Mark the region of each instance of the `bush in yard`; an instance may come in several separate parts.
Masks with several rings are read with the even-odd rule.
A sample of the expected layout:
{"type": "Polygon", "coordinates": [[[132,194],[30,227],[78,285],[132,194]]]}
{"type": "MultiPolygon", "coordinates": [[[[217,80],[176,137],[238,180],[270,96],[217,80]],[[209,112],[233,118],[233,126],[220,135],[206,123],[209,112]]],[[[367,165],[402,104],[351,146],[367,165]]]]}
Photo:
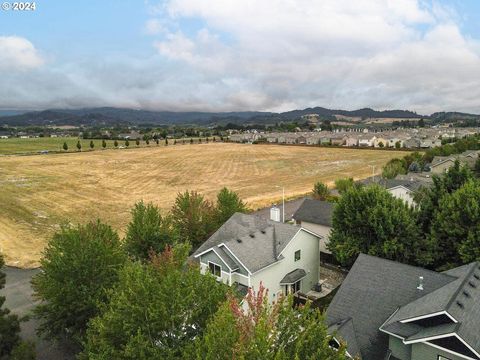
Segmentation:
{"type": "Polygon", "coordinates": [[[102,142],[102,148],[105,149],[107,145],[106,141],[103,139],[102,142]]]}
{"type": "Polygon", "coordinates": [[[90,144],[89,146],[91,147],[89,148],[93,150],[95,145],[93,140],[92,141],[91,139],[90,144]]]}
{"type": "Polygon", "coordinates": [[[314,199],[321,200],[327,200],[330,194],[329,190],[326,184],[325,184],[321,182],[316,182],[312,191],[312,196],[314,199]]]}
{"type": "Polygon", "coordinates": [[[118,141],[116,140],[114,140],[114,147],[117,148],[118,146],[118,141]]]}
{"type": "Polygon", "coordinates": [[[106,302],[108,290],[117,282],[119,269],[125,264],[127,257],[122,247],[117,233],[109,226],[96,221],[83,226],[73,227],[65,226],[52,237],[44,251],[41,261],[42,272],[36,275],[32,281],[35,297],[42,301],[34,310],[35,315],[40,321],[39,332],[53,339],[68,339],[79,345],[84,337],[88,321],[100,313],[100,306],[106,302]]]}
{"type": "Polygon", "coordinates": [[[335,187],[340,194],[342,194],[352,187],[355,186],[355,182],[354,182],[353,178],[343,178],[335,180],[335,187]]]}

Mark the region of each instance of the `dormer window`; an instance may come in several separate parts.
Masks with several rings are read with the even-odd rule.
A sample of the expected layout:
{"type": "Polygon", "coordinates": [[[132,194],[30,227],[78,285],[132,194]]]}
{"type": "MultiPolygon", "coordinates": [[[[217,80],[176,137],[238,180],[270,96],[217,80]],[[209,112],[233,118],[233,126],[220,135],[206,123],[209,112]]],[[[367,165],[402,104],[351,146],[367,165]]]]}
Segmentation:
{"type": "Polygon", "coordinates": [[[213,275],[217,277],[221,277],[221,266],[211,262],[208,263],[209,267],[209,270],[213,275]]]}
{"type": "Polygon", "coordinates": [[[301,252],[302,251],[299,250],[295,251],[294,258],[294,260],[295,262],[300,260],[301,258],[301,252]]]}

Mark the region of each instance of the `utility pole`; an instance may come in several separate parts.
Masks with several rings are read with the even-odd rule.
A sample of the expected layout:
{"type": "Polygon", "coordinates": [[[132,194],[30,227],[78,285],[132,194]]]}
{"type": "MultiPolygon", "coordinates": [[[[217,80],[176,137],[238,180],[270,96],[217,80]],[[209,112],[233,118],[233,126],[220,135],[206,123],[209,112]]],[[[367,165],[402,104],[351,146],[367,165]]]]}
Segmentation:
{"type": "Polygon", "coordinates": [[[374,183],[375,181],[375,165],[369,165],[369,167],[372,167],[372,179],[374,183]]]}

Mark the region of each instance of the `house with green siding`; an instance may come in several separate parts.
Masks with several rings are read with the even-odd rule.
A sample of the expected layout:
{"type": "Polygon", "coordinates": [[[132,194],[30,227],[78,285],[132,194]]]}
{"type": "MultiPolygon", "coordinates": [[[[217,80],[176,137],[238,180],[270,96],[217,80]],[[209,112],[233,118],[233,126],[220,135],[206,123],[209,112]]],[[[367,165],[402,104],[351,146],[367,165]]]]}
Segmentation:
{"type": "Polygon", "coordinates": [[[349,356],[366,360],[480,360],[480,262],[475,262],[443,272],[436,272],[364,254],[360,254],[327,310],[326,315],[330,333],[333,333],[338,344],[345,341],[349,356]]]}

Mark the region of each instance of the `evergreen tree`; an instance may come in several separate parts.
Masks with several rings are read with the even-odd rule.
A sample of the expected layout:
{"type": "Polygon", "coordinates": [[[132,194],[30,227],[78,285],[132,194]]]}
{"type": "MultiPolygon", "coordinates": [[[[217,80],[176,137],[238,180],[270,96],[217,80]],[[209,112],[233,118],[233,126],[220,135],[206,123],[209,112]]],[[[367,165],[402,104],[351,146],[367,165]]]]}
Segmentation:
{"type": "Polygon", "coordinates": [[[415,212],[402,200],[394,197],[383,188],[376,185],[362,187],[351,187],[341,197],[335,207],[333,215],[333,225],[330,237],[329,249],[340,263],[347,266],[351,266],[360,252],[405,263],[416,264],[417,256],[423,248],[415,221],[415,212]]]}
{"type": "Polygon", "coordinates": [[[215,211],[215,218],[216,226],[219,227],[229,219],[234,213],[239,212],[244,213],[248,211],[246,204],[241,200],[237,193],[228,189],[224,186],[217,195],[217,201],[215,211]]]}
{"type": "Polygon", "coordinates": [[[145,205],[142,201],[135,205],[131,212],[132,218],[128,226],[125,239],[125,247],[128,253],[135,258],[142,260],[148,259],[151,252],[160,253],[169,245],[173,245],[176,239],[176,233],[171,220],[171,216],[161,216],[159,208],[150,203],[145,205]]]}
{"type": "Polygon", "coordinates": [[[128,149],[130,142],[129,144],[129,140],[127,138],[125,141],[125,145],[128,149]]]}
{"type": "Polygon", "coordinates": [[[187,191],[178,194],[171,212],[173,222],[179,234],[179,239],[190,243],[195,249],[205,241],[213,232],[217,228],[214,220],[215,210],[211,203],[198,193],[194,191],[187,191]]]}
{"type": "Polygon", "coordinates": [[[76,146],[78,151],[81,151],[82,146],[80,140],[78,140],[76,146]]]}
{"type": "Polygon", "coordinates": [[[105,140],[104,138],[102,141],[102,148],[105,149],[107,145],[106,141],[105,140]]]}
{"type": "Polygon", "coordinates": [[[168,146],[168,140],[169,139],[165,138],[165,146],[168,146]]]}
{"type": "Polygon", "coordinates": [[[89,146],[91,147],[89,148],[93,150],[95,145],[94,146],[94,141],[92,140],[91,139],[90,144],[89,146]]]}
{"type": "Polygon", "coordinates": [[[89,320],[98,315],[101,307],[107,300],[107,294],[116,282],[118,278],[118,271],[124,264],[126,260],[126,254],[122,248],[118,235],[108,226],[99,222],[93,222],[84,226],[72,227],[64,227],[52,237],[45,250],[41,263],[42,271],[33,278],[32,283],[35,297],[42,301],[34,310],[35,315],[41,322],[38,330],[49,338],[61,339],[66,338],[80,344],[84,336],[89,320]]]}
{"type": "Polygon", "coordinates": [[[118,146],[118,141],[116,140],[114,140],[114,147],[117,148],[118,146]]]}
{"type": "Polygon", "coordinates": [[[63,150],[66,151],[68,151],[68,146],[67,142],[64,142],[63,146],[63,150]]]}
{"type": "Polygon", "coordinates": [[[190,140],[190,144],[193,144],[194,141],[192,137],[190,140]]]}
{"type": "Polygon", "coordinates": [[[137,138],[135,142],[137,147],[140,145],[140,140],[137,138]]]}

